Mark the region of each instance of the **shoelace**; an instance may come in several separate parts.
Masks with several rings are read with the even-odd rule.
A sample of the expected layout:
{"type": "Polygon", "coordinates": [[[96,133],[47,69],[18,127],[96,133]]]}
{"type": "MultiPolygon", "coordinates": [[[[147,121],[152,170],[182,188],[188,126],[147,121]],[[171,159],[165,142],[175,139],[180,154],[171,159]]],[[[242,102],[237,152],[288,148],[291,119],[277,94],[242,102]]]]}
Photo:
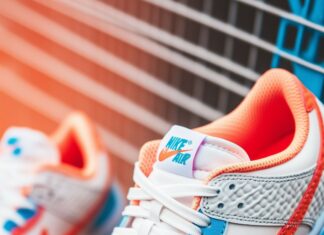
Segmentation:
{"type": "Polygon", "coordinates": [[[27,186],[32,185],[33,177],[32,173],[32,168],[31,164],[25,163],[21,164],[15,159],[13,160],[0,156],[0,180],[1,184],[0,193],[0,222],[9,221],[13,222],[19,226],[22,225],[25,221],[16,211],[17,208],[21,208],[33,210],[35,209],[35,205],[22,194],[21,189],[27,186]]]}
{"type": "Polygon", "coordinates": [[[206,197],[211,197],[217,195],[216,190],[210,186],[204,185],[179,184],[175,185],[161,186],[158,187],[150,182],[149,180],[140,169],[138,163],[136,163],[134,173],[134,181],[139,187],[130,188],[127,198],[129,200],[136,200],[141,201],[141,205],[130,205],[125,208],[122,215],[139,219],[140,222],[130,228],[125,228],[119,227],[114,229],[113,235],[149,235],[164,234],[177,235],[182,234],[201,235],[201,227],[207,227],[210,223],[210,219],[205,215],[186,206],[174,199],[178,198],[199,196],[206,197]]]}

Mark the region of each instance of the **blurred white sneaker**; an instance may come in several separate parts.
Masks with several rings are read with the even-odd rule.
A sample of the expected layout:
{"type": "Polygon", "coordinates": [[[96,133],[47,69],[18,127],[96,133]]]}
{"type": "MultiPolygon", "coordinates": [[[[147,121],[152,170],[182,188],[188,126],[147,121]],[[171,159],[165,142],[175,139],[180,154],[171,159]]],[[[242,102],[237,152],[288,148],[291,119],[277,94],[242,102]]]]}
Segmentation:
{"type": "Polygon", "coordinates": [[[109,159],[101,145],[94,128],[87,117],[80,113],[74,113],[66,120],[51,138],[38,131],[26,128],[12,127],[6,131],[1,141],[0,158],[0,221],[1,227],[0,234],[25,235],[64,235],[87,234],[105,234],[111,230],[116,222],[121,206],[121,201],[119,193],[116,187],[112,185],[112,180],[109,159]]]}

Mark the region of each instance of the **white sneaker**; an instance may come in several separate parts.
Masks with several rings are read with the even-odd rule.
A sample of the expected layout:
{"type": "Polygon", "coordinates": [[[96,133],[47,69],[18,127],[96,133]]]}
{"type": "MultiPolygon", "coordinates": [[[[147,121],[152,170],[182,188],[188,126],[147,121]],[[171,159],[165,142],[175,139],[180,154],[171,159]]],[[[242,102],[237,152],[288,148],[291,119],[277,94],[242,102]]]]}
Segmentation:
{"type": "Polygon", "coordinates": [[[258,81],[250,93],[238,108],[228,115],[206,126],[193,130],[174,125],[161,141],[148,142],[141,150],[139,161],[135,166],[134,179],[137,186],[129,190],[128,199],[132,201],[123,212],[124,218],[119,227],[114,230],[113,235],[174,235],[178,234],[205,235],[241,235],[307,234],[318,235],[324,224],[324,216],[320,217],[320,213],[324,210],[324,180],[323,173],[324,165],[323,142],[323,106],[299,81],[296,77],[284,70],[274,69],[264,74],[258,81]]]}

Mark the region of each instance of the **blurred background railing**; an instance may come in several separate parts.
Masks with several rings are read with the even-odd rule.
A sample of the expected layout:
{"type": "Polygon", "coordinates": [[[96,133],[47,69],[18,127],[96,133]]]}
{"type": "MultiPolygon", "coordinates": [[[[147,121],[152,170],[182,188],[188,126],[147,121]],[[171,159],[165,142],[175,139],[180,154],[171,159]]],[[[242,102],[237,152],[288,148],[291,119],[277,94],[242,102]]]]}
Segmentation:
{"type": "Polygon", "coordinates": [[[146,141],[161,137],[173,123],[192,127],[204,124],[221,116],[236,107],[260,75],[270,67],[283,67],[296,73],[319,97],[323,99],[324,65],[324,0],[285,1],[265,0],[204,0],[200,1],[190,0],[101,0],[0,0],[0,126],[1,132],[10,125],[26,125],[50,132],[64,116],[74,109],[82,110],[95,120],[111,154],[118,178],[126,188],[131,184],[132,164],[137,158],[139,148],[146,141]]]}

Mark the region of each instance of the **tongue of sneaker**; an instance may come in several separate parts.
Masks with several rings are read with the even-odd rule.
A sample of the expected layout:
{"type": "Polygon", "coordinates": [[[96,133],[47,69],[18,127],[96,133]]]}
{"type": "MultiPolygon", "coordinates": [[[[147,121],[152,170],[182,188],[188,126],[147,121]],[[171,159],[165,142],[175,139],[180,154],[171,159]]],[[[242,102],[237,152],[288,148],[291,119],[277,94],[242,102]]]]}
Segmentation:
{"type": "MultiPolygon", "coordinates": [[[[242,148],[235,144],[226,140],[205,135],[195,131],[179,126],[173,126],[161,141],[157,152],[156,161],[153,166],[153,170],[148,177],[153,184],[159,186],[165,185],[196,184],[203,184],[203,180],[210,172],[226,165],[249,161],[250,160],[247,154],[242,148]]],[[[192,205],[193,197],[189,196],[175,199],[179,202],[189,207],[192,205]]],[[[140,230],[142,219],[137,218],[132,222],[132,227],[140,230]]],[[[159,225],[172,231],[176,231],[176,229],[162,222],[156,223],[159,225]]],[[[151,204],[141,200],[140,205],[150,211],[151,204]]]]}
{"type": "Polygon", "coordinates": [[[0,145],[0,158],[9,158],[13,160],[16,159],[17,163],[26,164],[30,164],[35,167],[39,167],[43,165],[57,165],[59,162],[59,155],[58,151],[56,147],[50,140],[47,136],[40,132],[26,128],[22,128],[14,127],[8,129],[3,136],[0,145]]]}
{"type": "Polygon", "coordinates": [[[173,126],[167,134],[165,135],[160,144],[157,155],[157,160],[153,168],[163,171],[188,178],[201,179],[208,175],[208,173],[218,168],[231,164],[242,162],[250,161],[249,157],[245,151],[242,148],[235,144],[226,140],[219,138],[207,136],[198,132],[179,126],[173,126]]]}
{"type": "MultiPolygon", "coordinates": [[[[227,165],[250,161],[249,157],[243,149],[237,145],[224,139],[208,136],[192,130],[179,126],[173,126],[161,141],[157,152],[156,161],[153,166],[153,170],[148,177],[150,181],[156,185],[163,186],[161,185],[194,184],[203,184],[203,180],[210,174],[210,172],[227,165]]],[[[176,198],[177,201],[191,208],[193,197],[184,197],[182,198],[176,198]]],[[[140,220],[135,219],[132,226],[136,227],[139,226],[140,220]]],[[[146,204],[141,202],[140,205],[145,206],[146,204]]],[[[169,229],[174,230],[174,228],[169,227],[169,229]]]]}

